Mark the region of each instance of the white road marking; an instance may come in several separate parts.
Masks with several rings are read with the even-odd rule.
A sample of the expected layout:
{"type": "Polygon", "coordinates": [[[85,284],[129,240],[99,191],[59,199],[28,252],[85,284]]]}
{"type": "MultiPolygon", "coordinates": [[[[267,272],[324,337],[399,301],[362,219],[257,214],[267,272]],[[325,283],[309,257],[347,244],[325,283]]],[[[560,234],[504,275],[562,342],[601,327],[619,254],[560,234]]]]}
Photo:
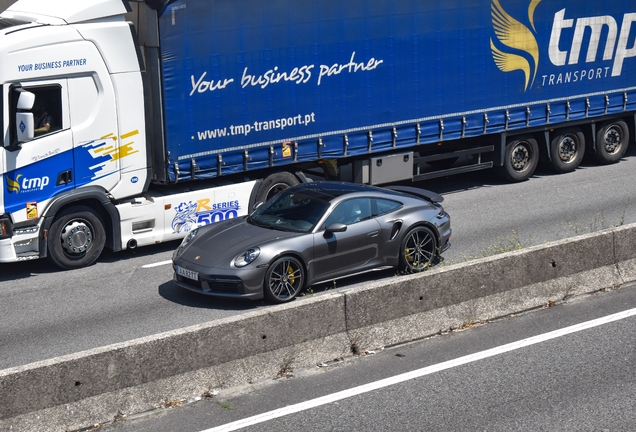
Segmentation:
{"type": "Polygon", "coordinates": [[[166,260],[168,261],[164,261],[150,264],[144,265],[143,264],[142,268],[151,268],[168,265],[172,264],[172,260],[166,260]]]}
{"type": "Polygon", "coordinates": [[[421,377],[441,371],[505,353],[592,328],[631,317],[636,315],[636,308],[604,317],[540,335],[518,341],[473,354],[392,377],[304,402],[261,414],[206,430],[201,432],[211,432],[232,431],[258,424],[277,418],[296,413],[334,402],[403,382],[421,377]]]}

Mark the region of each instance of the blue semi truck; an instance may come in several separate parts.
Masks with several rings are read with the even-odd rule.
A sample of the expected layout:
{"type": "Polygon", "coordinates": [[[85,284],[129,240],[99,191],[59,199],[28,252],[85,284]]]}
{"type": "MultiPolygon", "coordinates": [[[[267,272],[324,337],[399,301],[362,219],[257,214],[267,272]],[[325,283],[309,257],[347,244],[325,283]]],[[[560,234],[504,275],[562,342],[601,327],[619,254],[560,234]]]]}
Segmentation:
{"type": "Polygon", "coordinates": [[[260,201],[293,184],[321,177],[377,185],[398,181],[414,181],[491,168],[512,182],[530,178],[541,160],[562,174],[576,169],[586,152],[604,164],[620,161],[634,133],[636,104],[636,4],[627,1],[585,2],[570,0],[448,0],[444,2],[397,0],[302,1],[284,0],[204,1],[168,0],[19,0],[0,15],[0,66],[2,143],[0,153],[0,263],[47,257],[64,269],[93,264],[105,247],[117,251],[179,238],[196,226],[247,214],[260,201]]]}

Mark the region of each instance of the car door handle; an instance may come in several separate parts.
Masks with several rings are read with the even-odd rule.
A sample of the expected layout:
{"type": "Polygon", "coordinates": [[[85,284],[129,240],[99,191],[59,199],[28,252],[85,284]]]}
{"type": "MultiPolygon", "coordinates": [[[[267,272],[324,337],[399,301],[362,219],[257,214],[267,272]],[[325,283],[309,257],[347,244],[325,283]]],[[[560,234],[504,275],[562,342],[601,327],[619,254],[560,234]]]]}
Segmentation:
{"type": "Polygon", "coordinates": [[[376,230],[376,231],[371,232],[366,235],[369,237],[377,237],[379,233],[380,232],[376,230]]]}

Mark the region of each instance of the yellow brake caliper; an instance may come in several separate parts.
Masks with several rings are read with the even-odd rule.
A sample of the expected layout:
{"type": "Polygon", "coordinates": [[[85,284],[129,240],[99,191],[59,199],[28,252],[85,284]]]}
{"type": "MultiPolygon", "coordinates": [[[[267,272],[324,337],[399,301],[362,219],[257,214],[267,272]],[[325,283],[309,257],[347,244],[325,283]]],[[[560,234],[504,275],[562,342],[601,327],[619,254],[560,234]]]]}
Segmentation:
{"type": "Polygon", "coordinates": [[[287,273],[289,278],[288,279],[290,284],[293,285],[295,281],[294,271],[293,270],[292,266],[288,266],[287,273]]]}

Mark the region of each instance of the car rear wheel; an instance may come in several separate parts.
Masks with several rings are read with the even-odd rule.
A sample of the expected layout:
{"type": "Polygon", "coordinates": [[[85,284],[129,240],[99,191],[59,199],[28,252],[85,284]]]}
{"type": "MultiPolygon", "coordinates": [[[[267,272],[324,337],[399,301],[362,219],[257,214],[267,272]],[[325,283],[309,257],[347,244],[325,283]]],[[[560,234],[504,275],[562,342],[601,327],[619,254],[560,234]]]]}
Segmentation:
{"type": "Polygon", "coordinates": [[[411,229],[402,241],[400,253],[400,268],[407,272],[420,272],[433,265],[438,254],[438,249],[436,237],[429,228],[421,226],[411,229]]]}
{"type": "Polygon", "coordinates": [[[269,266],[264,283],[264,294],[267,299],[276,303],[284,303],[292,300],[297,296],[304,286],[305,280],[305,274],[303,266],[297,258],[289,257],[282,257],[276,260],[269,266]]]}

